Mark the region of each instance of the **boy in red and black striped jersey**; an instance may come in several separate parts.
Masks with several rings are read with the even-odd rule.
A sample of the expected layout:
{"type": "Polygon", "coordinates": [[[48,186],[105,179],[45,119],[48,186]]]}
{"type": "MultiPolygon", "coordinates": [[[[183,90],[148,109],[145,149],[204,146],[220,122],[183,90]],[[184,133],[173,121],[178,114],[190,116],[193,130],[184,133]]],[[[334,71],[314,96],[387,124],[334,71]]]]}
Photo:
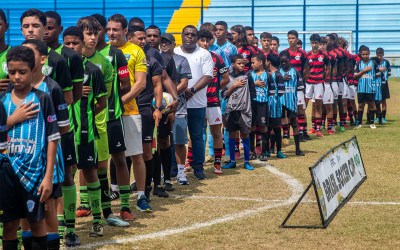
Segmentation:
{"type": "MultiPolygon", "coordinates": [[[[225,64],[222,58],[218,55],[210,51],[214,65],[213,73],[213,77],[207,88],[207,99],[206,118],[210,126],[210,130],[213,138],[214,156],[214,174],[222,174],[221,163],[223,142],[222,137],[221,129],[222,123],[222,117],[220,101],[219,94],[219,90],[224,88],[229,82],[229,74],[228,69],[225,64]]],[[[198,36],[198,45],[203,48],[208,50],[212,44],[213,40],[213,36],[211,32],[207,30],[200,30],[198,36]]]]}
{"type": "Polygon", "coordinates": [[[313,114],[315,111],[316,131],[311,132],[315,132],[317,137],[323,137],[321,130],[322,120],[322,104],[329,106],[325,109],[331,109],[331,105],[333,102],[333,94],[328,83],[325,84],[326,80],[326,76],[330,74],[330,60],[328,55],[320,50],[319,49],[321,38],[318,34],[313,34],[310,38],[312,49],[313,50],[307,53],[307,58],[309,66],[309,71],[308,78],[304,80],[306,80],[306,103],[308,103],[311,98],[315,99],[315,107],[313,104],[313,114]]]}
{"type": "Polygon", "coordinates": [[[263,53],[263,51],[259,48],[258,47],[258,39],[255,35],[254,33],[254,29],[250,26],[246,26],[242,29],[244,29],[246,40],[247,38],[247,43],[248,45],[253,47],[257,52],[258,53],[263,53]]]}
{"type": "MultiPolygon", "coordinates": [[[[309,140],[311,139],[307,132],[307,120],[305,112],[306,106],[304,95],[304,88],[304,84],[303,79],[308,73],[307,55],[305,51],[297,47],[298,37],[298,32],[294,30],[290,30],[287,35],[288,38],[289,48],[285,49],[289,52],[290,58],[290,65],[298,71],[301,77],[298,84],[303,86],[298,88],[303,90],[297,92],[298,98],[298,122],[301,140],[309,140]]],[[[289,127],[285,124],[283,126],[284,134],[285,136],[285,129],[289,127]]]]}
{"type": "Polygon", "coordinates": [[[278,37],[274,36],[272,36],[270,46],[271,51],[273,51],[277,53],[279,53],[279,51],[280,41],[278,37]]]}
{"type": "MultiPolygon", "coordinates": [[[[249,43],[246,34],[242,25],[236,25],[231,27],[231,32],[233,36],[233,42],[235,46],[236,46],[238,50],[238,54],[240,54],[243,56],[245,63],[244,72],[247,73],[251,68],[251,57],[256,54],[258,54],[258,51],[250,44],[249,43]]],[[[253,31],[253,35],[254,37],[254,33],[253,31]]]]}
{"type": "MultiPolygon", "coordinates": [[[[340,129],[342,132],[345,131],[346,122],[347,116],[347,100],[349,97],[350,90],[349,89],[347,79],[347,73],[349,70],[348,61],[350,56],[346,49],[344,49],[347,43],[347,42],[344,38],[340,37],[338,38],[337,39],[337,45],[336,49],[342,56],[342,63],[341,74],[339,77],[340,81],[339,82],[339,98],[338,103],[340,123],[340,129]]],[[[335,33],[332,34],[337,36],[335,33]]]]}
{"type": "Polygon", "coordinates": [[[267,58],[269,54],[274,54],[279,55],[279,53],[271,48],[272,36],[271,34],[267,32],[262,32],[260,36],[260,40],[262,47],[262,51],[263,53],[266,57],[267,58]]]}

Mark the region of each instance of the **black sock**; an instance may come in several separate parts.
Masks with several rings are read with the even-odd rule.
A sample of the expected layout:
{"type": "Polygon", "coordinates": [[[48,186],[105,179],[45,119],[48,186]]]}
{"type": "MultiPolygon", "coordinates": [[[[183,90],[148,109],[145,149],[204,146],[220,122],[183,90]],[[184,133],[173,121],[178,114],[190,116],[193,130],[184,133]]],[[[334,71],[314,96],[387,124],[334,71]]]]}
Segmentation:
{"type": "Polygon", "coordinates": [[[386,110],[382,110],[382,118],[386,119],[386,110]]]}
{"type": "Polygon", "coordinates": [[[111,160],[110,163],[110,179],[111,185],[117,185],[116,170],[115,163],[114,165],[113,160],[111,160]]]}
{"type": "MultiPolygon", "coordinates": [[[[279,127],[273,129],[274,133],[273,137],[276,144],[277,151],[281,151],[282,145],[282,141],[281,128],[279,127]]],[[[272,144],[272,139],[271,142],[271,147],[273,147],[272,144]]]]}
{"type": "Polygon", "coordinates": [[[164,181],[166,180],[170,181],[171,179],[171,147],[168,147],[168,148],[160,150],[160,155],[163,169],[164,177],[164,181]]]}
{"type": "Polygon", "coordinates": [[[47,243],[48,248],[46,249],[51,250],[56,250],[60,249],[60,239],[54,239],[52,240],[48,240],[47,243]]]}
{"type": "MultiPolygon", "coordinates": [[[[276,137],[275,134],[271,134],[270,132],[270,148],[274,149],[275,147],[275,145],[278,147],[276,144],[276,137]]],[[[279,149],[278,151],[280,151],[279,149]]],[[[280,131],[280,128],[279,129],[280,131]]],[[[275,132],[275,129],[274,130],[275,132]]]]}
{"type": "Polygon", "coordinates": [[[298,134],[296,135],[294,135],[295,145],[296,151],[300,151],[300,135],[298,134]]]}
{"type": "Polygon", "coordinates": [[[375,110],[368,111],[370,112],[370,118],[369,122],[372,124],[374,124],[375,110]]]}
{"type": "Polygon", "coordinates": [[[250,132],[249,136],[250,140],[250,152],[253,152],[251,153],[255,152],[255,133],[257,132],[250,132]]]}
{"type": "Polygon", "coordinates": [[[146,173],[146,187],[150,187],[151,185],[151,183],[153,176],[154,160],[152,159],[150,160],[145,161],[146,173]]]}
{"type": "Polygon", "coordinates": [[[18,239],[14,239],[16,240],[3,240],[2,243],[3,247],[3,250],[17,250],[18,248],[18,239]]]}
{"type": "Polygon", "coordinates": [[[47,236],[44,236],[40,237],[32,237],[32,250],[40,250],[47,249],[47,236]]]}
{"type": "Polygon", "coordinates": [[[154,164],[153,171],[153,175],[154,187],[156,187],[160,185],[161,179],[161,167],[160,156],[158,152],[156,151],[153,156],[154,164]]]}
{"type": "Polygon", "coordinates": [[[264,133],[264,132],[261,133],[262,139],[262,153],[267,153],[265,152],[269,151],[269,133],[268,131],[264,133]]]}
{"type": "Polygon", "coordinates": [[[98,178],[100,183],[101,193],[101,198],[102,210],[104,218],[108,218],[111,213],[112,215],[111,204],[111,200],[109,194],[108,196],[109,190],[109,186],[107,174],[107,170],[106,169],[104,170],[100,170],[98,173],[98,178]]]}
{"type": "Polygon", "coordinates": [[[362,123],[363,111],[358,111],[358,120],[360,126],[362,123]]]}
{"type": "Polygon", "coordinates": [[[22,243],[24,247],[24,249],[28,250],[32,250],[32,236],[28,236],[30,237],[22,237],[22,243]]]}

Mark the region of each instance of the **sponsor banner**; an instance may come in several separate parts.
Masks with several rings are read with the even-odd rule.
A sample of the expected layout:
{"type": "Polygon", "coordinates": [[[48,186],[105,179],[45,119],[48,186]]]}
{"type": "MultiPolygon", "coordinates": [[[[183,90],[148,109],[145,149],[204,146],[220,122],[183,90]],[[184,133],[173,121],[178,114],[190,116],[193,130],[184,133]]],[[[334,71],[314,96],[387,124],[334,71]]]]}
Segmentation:
{"type": "Polygon", "coordinates": [[[312,176],[321,215],[324,224],[335,215],[338,210],[354,193],[358,187],[366,178],[366,174],[357,141],[356,137],[344,142],[332,149],[319,160],[310,170],[312,176]]]}

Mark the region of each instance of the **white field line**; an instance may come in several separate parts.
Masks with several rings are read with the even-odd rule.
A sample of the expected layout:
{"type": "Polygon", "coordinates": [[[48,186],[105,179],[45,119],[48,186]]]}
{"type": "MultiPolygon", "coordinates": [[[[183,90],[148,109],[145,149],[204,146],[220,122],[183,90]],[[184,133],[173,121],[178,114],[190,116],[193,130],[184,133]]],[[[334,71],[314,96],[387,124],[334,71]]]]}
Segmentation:
{"type": "Polygon", "coordinates": [[[81,246],[80,248],[90,249],[113,244],[123,244],[148,239],[162,238],[167,236],[174,235],[200,229],[227,222],[232,221],[238,220],[242,218],[251,216],[265,211],[270,209],[287,205],[291,204],[297,201],[303,190],[303,185],[299,181],[288,175],[282,172],[270,165],[265,165],[265,167],[268,171],[277,176],[283,181],[288,184],[291,190],[292,195],[288,199],[274,204],[270,204],[260,207],[248,209],[221,217],[204,222],[196,223],[178,228],[162,230],[160,231],[142,235],[137,235],[137,236],[118,239],[107,240],[81,246]]]}

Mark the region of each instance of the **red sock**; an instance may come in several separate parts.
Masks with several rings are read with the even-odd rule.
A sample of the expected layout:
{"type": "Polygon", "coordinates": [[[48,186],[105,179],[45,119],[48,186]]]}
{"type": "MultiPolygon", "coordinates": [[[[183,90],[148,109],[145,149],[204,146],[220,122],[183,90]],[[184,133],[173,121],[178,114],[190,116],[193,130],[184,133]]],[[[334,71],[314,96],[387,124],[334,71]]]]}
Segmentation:
{"type": "Polygon", "coordinates": [[[315,129],[316,129],[316,117],[314,116],[312,116],[312,128],[315,129]]]}
{"type": "Polygon", "coordinates": [[[191,165],[193,161],[193,156],[192,147],[188,147],[188,150],[186,163],[189,165],[191,165]]]}
{"type": "Polygon", "coordinates": [[[222,148],[214,148],[214,167],[215,165],[220,166],[221,164],[222,152],[222,148]]]}

